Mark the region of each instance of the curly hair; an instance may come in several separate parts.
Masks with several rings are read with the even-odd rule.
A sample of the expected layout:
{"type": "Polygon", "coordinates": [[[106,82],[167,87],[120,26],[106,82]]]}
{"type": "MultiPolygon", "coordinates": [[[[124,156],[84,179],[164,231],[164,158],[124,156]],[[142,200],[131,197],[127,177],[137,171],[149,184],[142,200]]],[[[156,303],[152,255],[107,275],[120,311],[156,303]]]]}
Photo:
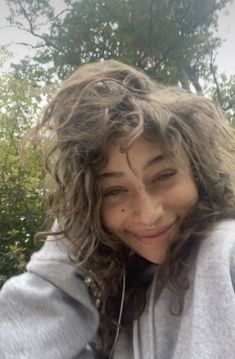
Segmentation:
{"type": "Polygon", "coordinates": [[[101,220],[100,211],[102,200],[96,177],[97,170],[107,163],[107,146],[116,138],[123,140],[123,148],[128,158],[128,150],[139,135],[158,142],[171,161],[180,161],[183,151],[188,157],[193,175],[196,179],[199,195],[199,202],[182,224],[180,239],[169,248],[165,262],[159,266],[159,279],[163,285],[168,285],[179,293],[182,299],[189,284],[187,279],[188,259],[192,250],[217,220],[235,216],[235,163],[234,159],[235,147],[234,133],[221,112],[211,101],[201,96],[190,94],[179,88],[166,87],[155,83],[143,73],[131,67],[113,60],[84,65],[74,72],[70,78],[61,84],[60,88],[45,110],[42,118],[37,127],[38,132],[44,131],[44,143],[46,148],[45,167],[51,182],[48,200],[48,204],[51,216],[57,219],[60,231],[56,234],[62,234],[73,247],[73,260],[79,265],[84,265],[94,276],[99,288],[100,314],[102,318],[99,332],[102,338],[102,351],[107,353],[110,349],[118,318],[122,286],[122,268],[126,267],[126,291],[121,325],[127,328],[134,320],[140,316],[145,306],[147,290],[152,279],[152,267],[150,263],[136,254],[129,256],[128,248],[104,228],[101,220]]]}

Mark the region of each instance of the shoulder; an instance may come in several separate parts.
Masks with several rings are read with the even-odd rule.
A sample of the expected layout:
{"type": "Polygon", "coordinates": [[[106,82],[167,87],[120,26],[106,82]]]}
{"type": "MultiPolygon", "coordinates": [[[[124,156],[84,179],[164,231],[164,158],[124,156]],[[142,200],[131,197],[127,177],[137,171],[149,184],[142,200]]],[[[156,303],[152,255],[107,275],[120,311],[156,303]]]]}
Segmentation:
{"type": "Polygon", "coordinates": [[[205,256],[209,256],[210,259],[218,259],[229,260],[230,256],[234,254],[235,248],[235,220],[231,219],[225,220],[216,223],[201,242],[199,250],[200,254],[204,253],[205,256]]]}
{"type": "Polygon", "coordinates": [[[202,239],[199,245],[195,263],[197,268],[196,272],[205,274],[206,272],[208,278],[221,278],[219,279],[226,282],[226,277],[230,282],[231,280],[235,288],[235,220],[223,220],[214,225],[212,229],[208,233],[204,239],[202,239]]]}
{"type": "Polygon", "coordinates": [[[41,250],[33,255],[27,267],[27,272],[15,277],[6,282],[0,292],[0,313],[1,317],[0,330],[0,358],[41,358],[42,354],[45,359],[55,358],[59,359],[76,357],[85,354],[86,346],[95,337],[99,322],[99,316],[96,308],[91,300],[86,286],[84,282],[83,273],[69,260],[68,251],[62,241],[47,240],[41,250]]]}

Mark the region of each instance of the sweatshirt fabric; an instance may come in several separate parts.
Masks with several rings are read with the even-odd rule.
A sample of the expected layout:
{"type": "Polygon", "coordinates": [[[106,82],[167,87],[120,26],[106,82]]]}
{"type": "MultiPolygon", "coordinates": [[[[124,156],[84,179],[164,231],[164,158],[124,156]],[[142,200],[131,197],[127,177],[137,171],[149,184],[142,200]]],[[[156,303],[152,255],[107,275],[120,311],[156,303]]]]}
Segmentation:
{"type": "MultiPolygon", "coordinates": [[[[133,322],[132,333],[121,332],[114,351],[114,359],[235,359],[235,220],[226,220],[216,225],[206,239],[202,240],[191,258],[189,274],[190,286],[186,293],[183,312],[179,315],[175,315],[178,309],[178,301],[175,293],[166,288],[160,290],[155,276],[148,292],[146,307],[141,317],[133,322]]],[[[27,267],[27,272],[11,279],[5,283],[0,293],[0,359],[90,359],[94,358],[93,354],[88,345],[95,337],[99,323],[98,313],[89,295],[88,290],[84,282],[85,271],[74,266],[69,259],[67,249],[63,242],[53,241],[50,237],[39,252],[33,255],[27,267]]]]}

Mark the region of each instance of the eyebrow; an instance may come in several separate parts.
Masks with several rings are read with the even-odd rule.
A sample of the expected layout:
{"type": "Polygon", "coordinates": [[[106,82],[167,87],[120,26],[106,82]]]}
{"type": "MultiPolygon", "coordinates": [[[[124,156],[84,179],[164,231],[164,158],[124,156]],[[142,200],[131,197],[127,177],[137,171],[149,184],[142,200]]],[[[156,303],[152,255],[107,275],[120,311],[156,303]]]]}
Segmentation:
{"type": "Polygon", "coordinates": [[[165,160],[165,158],[163,154],[160,154],[156,156],[151,159],[144,165],[143,169],[145,170],[152,166],[165,160]]]}
{"type": "MultiPolygon", "coordinates": [[[[124,174],[123,172],[109,171],[111,172],[107,172],[101,173],[102,174],[96,176],[96,179],[99,180],[103,179],[104,178],[108,178],[112,177],[119,178],[124,176],[124,174]]],[[[146,170],[153,165],[154,165],[161,162],[165,160],[165,158],[163,154],[159,154],[161,155],[158,155],[149,160],[144,166],[143,169],[146,170]]]]}
{"type": "Polygon", "coordinates": [[[104,178],[116,177],[117,178],[124,176],[124,173],[122,172],[103,172],[105,173],[101,173],[101,174],[96,176],[96,179],[99,180],[103,179],[104,178]]]}

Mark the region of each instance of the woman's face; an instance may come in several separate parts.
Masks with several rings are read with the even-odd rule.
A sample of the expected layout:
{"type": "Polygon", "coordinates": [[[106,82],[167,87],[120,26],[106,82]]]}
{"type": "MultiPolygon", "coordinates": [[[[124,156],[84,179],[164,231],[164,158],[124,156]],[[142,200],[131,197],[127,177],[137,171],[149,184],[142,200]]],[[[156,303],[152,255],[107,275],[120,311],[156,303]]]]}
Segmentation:
{"type": "Polygon", "coordinates": [[[109,148],[107,165],[98,176],[98,180],[100,185],[102,196],[102,202],[101,213],[104,226],[116,237],[140,255],[151,262],[156,263],[163,263],[168,248],[171,243],[177,240],[181,223],[198,200],[198,193],[187,159],[183,160],[180,167],[171,163],[165,158],[161,149],[157,144],[140,136],[134,143],[128,152],[134,171],[129,167],[125,153],[120,152],[120,144],[111,144],[109,148]]]}

